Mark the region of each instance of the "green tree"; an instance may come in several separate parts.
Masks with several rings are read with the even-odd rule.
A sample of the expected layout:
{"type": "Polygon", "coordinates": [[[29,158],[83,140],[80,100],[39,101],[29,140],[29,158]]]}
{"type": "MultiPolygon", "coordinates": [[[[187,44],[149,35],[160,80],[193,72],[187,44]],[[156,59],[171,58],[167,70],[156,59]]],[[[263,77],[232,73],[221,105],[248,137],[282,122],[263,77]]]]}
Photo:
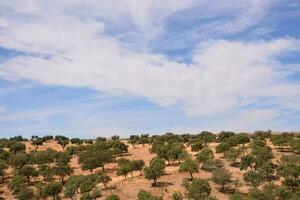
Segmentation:
{"type": "Polygon", "coordinates": [[[193,180],[193,173],[196,173],[200,171],[198,169],[199,167],[195,160],[189,159],[186,160],[179,165],[179,172],[188,172],[190,175],[190,179],[193,180]]]}
{"type": "Polygon", "coordinates": [[[222,161],[223,160],[217,159],[211,159],[206,161],[202,164],[201,169],[205,171],[212,172],[217,169],[220,168],[224,167],[224,165],[222,161]]]}
{"type": "Polygon", "coordinates": [[[34,140],[30,143],[35,147],[35,150],[37,150],[39,146],[42,146],[44,142],[45,141],[41,138],[38,138],[34,140]]]}
{"type": "Polygon", "coordinates": [[[34,199],[34,193],[32,189],[30,188],[24,187],[26,188],[21,188],[19,192],[17,193],[16,198],[19,200],[30,200],[34,199]]]}
{"type": "Polygon", "coordinates": [[[60,178],[61,183],[64,184],[65,182],[65,178],[66,176],[70,176],[73,172],[73,170],[70,166],[69,164],[65,164],[65,165],[60,164],[58,165],[53,167],[54,174],[59,176],[60,178]]]}
{"type": "Polygon", "coordinates": [[[21,168],[22,166],[26,165],[29,159],[29,158],[28,154],[24,153],[16,153],[18,154],[13,154],[10,158],[9,162],[11,166],[17,169],[21,168]]]}
{"type": "Polygon", "coordinates": [[[107,189],[107,184],[112,180],[109,175],[106,174],[106,173],[102,173],[97,175],[98,181],[104,185],[105,189],[107,189]]]}
{"type": "Polygon", "coordinates": [[[172,200],[183,200],[184,198],[182,194],[183,193],[178,192],[174,192],[172,195],[172,200]]]}
{"type": "Polygon", "coordinates": [[[211,193],[211,188],[209,182],[203,179],[198,178],[194,178],[191,183],[185,180],[183,182],[183,186],[186,188],[187,192],[187,196],[189,199],[198,200],[203,200],[209,197],[211,193]]]}
{"type": "Polygon", "coordinates": [[[138,200],[162,200],[163,198],[159,196],[152,195],[151,193],[144,190],[140,190],[137,196],[138,198],[138,200]]]}
{"type": "Polygon", "coordinates": [[[52,167],[48,165],[44,164],[45,165],[41,165],[38,170],[39,174],[44,177],[44,181],[51,181],[54,175],[54,171],[52,167]]]}
{"type": "Polygon", "coordinates": [[[9,145],[9,151],[14,153],[15,154],[19,152],[25,152],[26,148],[26,145],[22,143],[13,141],[13,143],[12,141],[9,145]]]}
{"type": "Polygon", "coordinates": [[[120,199],[117,195],[113,194],[112,194],[108,196],[107,196],[105,200],[120,200],[120,199]]]}
{"type": "Polygon", "coordinates": [[[61,146],[63,149],[64,151],[65,147],[69,144],[69,139],[60,139],[56,142],[60,145],[61,145],[61,146]]]}
{"type": "Polygon", "coordinates": [[[238,148],[231,148],[230,150],[225,153],[226,161],[227,159],[230,163],[231,162],[232,165],[236,164],[237,160],[241,154],[242,153],[240,149],[238,148]]]}
{"type": "Polygon", "coordinates": [[[253,171],[249,171],[244,174],[244,180],[246,183],[254,188],[256,188],[261,185],[264,181],[264,178],[257,172],[253,171]]]}
{"type": "Polygon", "coordinates": [[[218,169],[213,172],[212,179],[215,183],[220,185],[222,186],[221,190],[224,191],[225,191],[225,186],[230,183],[232,182],[232,177],[231,173],[227,170],[223,168],[219,168],[221,169],[218,169]]]}
{"type": "Polygon", "coordinates": [[[208,147],[204,147],[197,155],[196,160],[199,164],[201,164],[207,161],[207,160],[211,160],[214,159],[214,154],[213,150],[208,147]]]}
{"type": "Polygon", "coordinates": [[[26,177],[27,179],[28,185],[30,185],[31,181],[32,176],[33,177],[37,177],[39,175],[35,168],[29,165],[24,165],[26,166],[21,167],[18,172],[18,174],[26,177]]]}
{"type": "Polygon", "coordinates": [[[58,200],[59,198],[59,194],[60,194],[62,190],[62,186],[63,187],[61,183],[57,182],[51,182],[46,185],[45,186],[43,190],[43,194],[44,193],[46,197],[52,197],[53,200],[58,200]]]}
{"type": "Polygon", "coordinates": [[[16,194],[23,188],[29,187],[28,186],[27,178],[26,177],[21,175],[18,175],[13,177],[8,185],[9,189],[13,191],[13,194],[16,194]]]}
{"type": "Polygon", "coordinates": [[[163,159],[158,158],[154,158],[150,161],[150,165],[149,166],[145,168],[144,173],[145,171],[145,178],[148,179],[152,179],[154,181],[153,185],[156,186],[157,184],[157,179],[162,176],[164,175],[165,169],[165,163],[163,159]]]}
{"type": "Polygon", "coordinates": [[[263,185],[261,190],[257,189],[251,189],[249,192],[249,196],[252,198],[250,199],[261,200],[276,200],[277,198],[277,186],[271,183],[265,185],[263,185]]]}

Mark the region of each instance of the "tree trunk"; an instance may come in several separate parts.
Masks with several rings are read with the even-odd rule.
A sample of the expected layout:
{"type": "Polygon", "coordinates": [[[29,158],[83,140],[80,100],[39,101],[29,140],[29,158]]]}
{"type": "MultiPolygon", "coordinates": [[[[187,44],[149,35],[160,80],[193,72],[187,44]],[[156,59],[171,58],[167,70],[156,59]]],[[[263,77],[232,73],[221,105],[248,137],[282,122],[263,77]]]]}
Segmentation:
{"type": "Polygon", "coordinates": [[[189,179],[193,180],[193,176],[192,172],[188,172],[190,173],[190,177],[192,178],[189,179]]]}

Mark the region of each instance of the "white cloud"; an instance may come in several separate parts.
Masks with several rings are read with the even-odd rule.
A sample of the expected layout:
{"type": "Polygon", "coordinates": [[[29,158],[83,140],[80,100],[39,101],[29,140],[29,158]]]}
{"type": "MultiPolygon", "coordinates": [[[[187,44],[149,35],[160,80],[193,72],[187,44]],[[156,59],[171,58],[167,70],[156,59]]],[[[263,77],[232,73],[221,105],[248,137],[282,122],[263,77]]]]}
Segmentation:
{"type": "MultiPolygon", "coordinates": [[[[167,1],[163,4],[152,1],[118,1],[103,1],[100,5],[94,1],[90,4],[78,0],[70,2],[53,1],[46,3],[41,3],[37,1],[29,1],[33,4],[18,11],[15,2],[8,6],[12,11],[2,17],[0,37],[0,46],[7,48],[25,52],[25,53],[0,65],[0,75],[6,78],[31,80],[48,85],[57,85],[71,87],[86,87],[112,94],[127,94],[146,98],[162,106],[179,106],[190,115],[204,115],[220,113],[258,103],[265,105],[278,104],[282,107],[299,109],[299,104],[289,102],[300,96],[299,92],[292,93],[288,91],[299,91],[299,85],[287,83],[286,65],[280,63],[278,56],[300,49],[299,40],[291,38],[282,38],[266,41],[254,41],[244,42],[224,40],[212,40],[201,43],[194,53],[192,64],[185,64],[168,59],[162,55],[153,54],[146,51],[143,53],[130,49],[115,37],[105,34],[106,27],[122,20],[138,28],[133,30],[147,40],[157,36],[163,29],[164,23],[172,14],[188,8],[196,2],[187,0],[186,3],[175,3],[175,1],[167,1]],[[82,5],[83,9],[75,15],[73,11],[82,5]],[[261,102],[261,98],[272,98],[271,102],[261,102]],[[112,13],[122,15],[114,18],[112,13]],[[87,14],[86,10],[92,11],[87,14]]],[[[240,20],[225,25],[228,31],[242,30],[246,27],[255,24],[254,16],[259,13],[262,18],[267,6],[259,1],[253,1],[248,14],[240,20]]],[[[227,7],[210,8],[216,12],[227,7]]],[[[198,6],[207,5],[201,2],[198,6]]]]}

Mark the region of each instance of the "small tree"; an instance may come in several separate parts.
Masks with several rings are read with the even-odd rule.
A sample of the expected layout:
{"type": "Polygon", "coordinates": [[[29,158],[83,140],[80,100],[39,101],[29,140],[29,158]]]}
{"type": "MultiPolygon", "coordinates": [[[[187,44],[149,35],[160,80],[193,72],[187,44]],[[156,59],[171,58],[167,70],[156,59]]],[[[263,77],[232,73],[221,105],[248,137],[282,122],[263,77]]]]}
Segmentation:
{"type": "Polygon", "coordinates": [[[236,162],[238,158],[241,154],[242,153],[240,149],[238,148],[231,148],[230,150],[225,153],[226,159],[231,162],[232,165],[236,164],[236,162]]]}
{"type": "Polygon", "coordinates": [[[70,176],[72,174],[73,170],[70,166],[69,164],[65,164],[65,165],[60,164],[58,165],[53,168],[54,172],[54,174],[59,176],[62,184],[66,183],[65,182],[65,179],[63,179],[67,176],[70,176]]]}
{"type": "Polygon", "coordinates": [[[199,172],[198,168],[199,168],[197,163],[195,163],[197,162],[191,159],[188,159],[186,160],[179,165],[179,172],[188,172],[190,175],[190,179],[193,180],[193,173],[199,172]]]}
{"type": "Polygon", "coordinates": [[[120,200],[120,199],[117,195],[113,194],[112,194],[108,196],[107,196],[105,200],[120,200]]]}
{"type": "Polygon", "coordinates": [[[244,180],[246,183],[254,188],[256,188],[261,185],[264,181],[263,177],[258,173],[254,171],[249,171],[244,174],[244,180]]]}
{"type": "Polygon", "coordinates": [[[124,176],[126,181],[128,173],[132,172],[132,168],[129,162],[126,163],[123,163],[120,165],[119,166],[117,169],[117,175],[120,176],[124,176]]]}
{"type": "Polygon", "coordinates": [[[140,190],[137,196],[138,198],[138,200],[162,200],[163,198],[161,197],[152,195],[151,193],[144,190],[140,190]]]}
{"type": "Polygon", "coordinates": [[[190,199],[199,200],[203,200],[209,197],[211,193],[211,188],[209,182],[203,179],[202,179],[197,178],[193,179],[191,183],[190,183],[185,180],[183,182],[183,186],[186,188],[187,192],[187,197],[190,199]]]}
{"type": "Polygon", "coordinates": [[[26,188],[21,188],[17,195],[16,196],[17,199],[20,200],[30,200],[34,199],[34,193],[32,189],[30,188],[24,187],[26,188]]]}
{"type": "Polygon", "coordinates": [[[172,200],[183,200],[184,198],[182,194],[183,193],[178,192],[174,192],[172,195],[172,200]]]}
{"type": "Polygon", "coordinates": [[[41,138],[36,138],[38,139],[34,139],[31,143],[35,148],[36,151],[40,145],[41,146],[42,146],[44,142],[45,141],[41,138]]]}
{"type": "Polygon", "coordinates": [[[61,145],[61,146],[63,149],[64,151],[65,147],[69,144],[69,139],[60,139],[56,142],[60,145],[61,145]]]}
{"type": "Polygon", "coordinates": [[[44,181],[51,181],[51,179],[52,179],[54,175],[54,171],[52,167],[48,165],[44,164],[45,165],[41,165],[38,170],[39,174],[44,177],[44,181]]]}
{"type": "Polygon", "coordinates": [[[13,141],[13,143],[12,141],[9,145],[9,149],[11,153],[12,151],[15,155],[17,152],[24,152],[26,149],[26,145],[22,143],[13,141]]]}
{"type": "Polygon", "coordinates": [[[22,188],[24,188],[28,187],[28,183],[26,177],[21,175],[18,175],[13,177],[8,185],[8,186],[13,192],[13,194],[17,194],[22,188]]]}
{"type": "Polygon", "coordinates": [[[43,189],[43,193],[44,193],[46,197],[52,197],[53,200],[58,200],[59,198],[59,194],[61,193],[62,189],[62,184],[58,182],[50,182],[50,183],[46,185],[43,189]]]}
{"type": "Polygon", "coordinates": [[[214,154],[213,150],[208,147],[206,147],[202,149],[198,154],[196,158],[197,162],[200,164],[201,164],[208,160],[212,160],[214,158],[214,154]]]}
{"type": "Polygon", "coordinates": [[[70,142],[71,140],[71,144],[79,145],[84,143],[83,142],[81,139],[77,138],[71,138],[70,142]]]}
{"type": "Polygon", "coordinates": [[[112,180],[109,175],[106,174],[106,173],[102,173],[97,176],[99,182],[103,184],[105,188],[106,190],[107,188],[107,184],[112,180]]]}
{"type": "Polygon", "coordinates": [[[154,181],[153,185],[156,186],[157,184],[157,179],[163,175],[164,175],[165,165],[165,163],[163,159],[158,158],[154,158],[150,161],[150,165],[149,166],[145,168],[145,178],[148,179],[152,179],[154,181]]]}
{"type": "Polygon", "coordinates": [[[22,166],[26,165],[29,159],[29,158],[28,154],[24,153],[19,153],[12,155],[10,158],[9,162],[11,166],[17,169],[21,168],[22,166]]]}
{"type": "Polygon", "coordinates": [[[37,177],[39,175],[35,168],[29,165],[27,165],[23,166],[23,167],[19,169],[18,173],[21,175],[26,177],[27,179],[28,184],[29,186],[31,182],[30,181],[32,177],[37,177]]]}
{"type": "Polygon", "coordinates": [[[218,169],[213,172],[212,179],[215,183],[220,185],[222,186],[221,190],[224,191],[225,191],[225,185],[226,185],[232,182],[232,177],[231,173],[227,170],[223,168],[219,168],[221,169],[218,169]]]}

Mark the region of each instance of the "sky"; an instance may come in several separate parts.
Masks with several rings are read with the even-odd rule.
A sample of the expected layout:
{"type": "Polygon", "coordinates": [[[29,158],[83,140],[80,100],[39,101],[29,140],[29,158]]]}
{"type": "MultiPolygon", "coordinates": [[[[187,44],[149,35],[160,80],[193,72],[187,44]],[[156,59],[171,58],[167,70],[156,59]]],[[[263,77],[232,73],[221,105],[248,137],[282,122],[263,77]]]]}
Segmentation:
{"type": "Polygon", "coordinates": [[[164,0],[157,1],[148,0],[10,0],[0,2],[0,137],[8,137],[21,134],[26,137],[33,135],[59,134],[85,138],[103,136],[108,137],[116,133],[123,137],[140,133],[161,134],[166,132],[183,133],[198,133],[204,130],[216,132],[223,130],[242,132],[251,132],[255,130],[292,131],[300,131],[300,2],[296,0],[164,0]]]}

